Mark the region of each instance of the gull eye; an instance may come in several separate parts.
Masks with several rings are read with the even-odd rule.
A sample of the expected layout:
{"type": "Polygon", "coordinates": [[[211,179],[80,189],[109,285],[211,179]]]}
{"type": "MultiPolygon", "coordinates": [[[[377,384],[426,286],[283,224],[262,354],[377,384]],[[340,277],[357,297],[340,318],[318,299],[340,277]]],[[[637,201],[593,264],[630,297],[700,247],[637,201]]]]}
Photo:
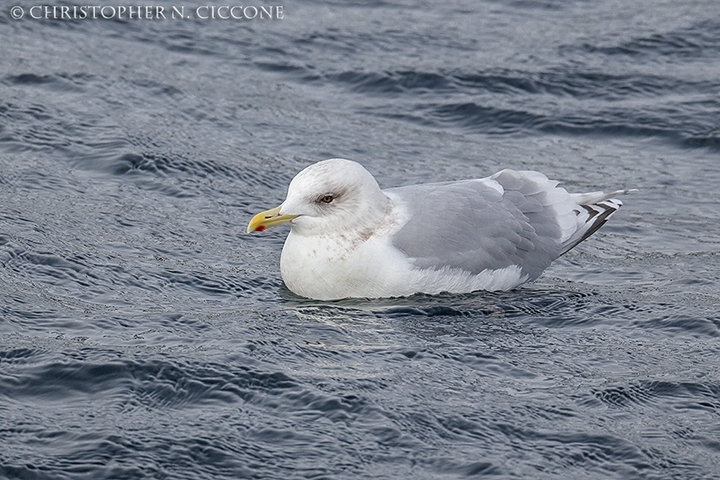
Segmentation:
{"type": "Polygon", "coordinates": [[[334,196],[329,194],[321,197],[320,196],[319,202],[323,203],[328,204],[332,203],[334,199],[334,196]]]}

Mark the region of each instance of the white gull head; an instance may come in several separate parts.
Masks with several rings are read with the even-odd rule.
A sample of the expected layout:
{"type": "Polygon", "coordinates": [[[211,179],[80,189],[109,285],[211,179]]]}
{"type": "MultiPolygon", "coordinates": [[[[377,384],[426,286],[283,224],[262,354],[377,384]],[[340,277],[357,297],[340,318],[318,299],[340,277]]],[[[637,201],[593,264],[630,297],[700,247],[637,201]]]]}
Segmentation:
{"type": "Polygon", "coordinates": [[[289,185],[287,195],[279,210],[279,214],[295,217],[290,223],[294,233],[307,236],[333,234],[337,232],[348,234],[373,229],[383,218],[388,213],[390,200],[381,190],[374,177],[361,165],[353,161],[342,159],[329,159],[309,166],[296,175],[289,185]]]}

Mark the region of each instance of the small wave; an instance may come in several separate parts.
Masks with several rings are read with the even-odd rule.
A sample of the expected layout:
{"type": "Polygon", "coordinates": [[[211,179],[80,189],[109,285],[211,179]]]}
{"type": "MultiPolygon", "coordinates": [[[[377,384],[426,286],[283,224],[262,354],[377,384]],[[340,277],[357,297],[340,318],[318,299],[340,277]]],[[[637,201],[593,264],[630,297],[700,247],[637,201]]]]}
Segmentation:
{"type": "Polygon", "coordinates": [[[4,76],[2,82],[12,86],[45,87],[65,93],[72,92],[84,92],[88,82],[92,81],[94,77],[90,74],[82,73],[68,74],[70,73],[58,73],[41,75],[34,73],[22,73],[4,76]]]}
{"type": "Polygon", "coordinates": [[[720,412],[720,385],[687,382],[647,381],[623,385],[612,386],[602,389],[592,390],[592,394],[598,399],[609,406],[619,408],[630,407],[634,404],[639,405],[651,405],[659,403],[661,399],[665,403],[669,402],[675,405],[675,408],[708,410],[711,414],[720,412]]]}
{"type": "Polygon", "coordinates": [[[16,373],[12,377],[4,376],[0,380],[5,397],[20,400],[24,398],[42,399],[46,401],[65,401],[79,395],[86,397],[94,395],[111,396],[127,408],[137,404],[159,409],[174,408],[215,402],[230,403],[249,401],[259,395],[277,395],[285,391],[297,388],[297,382],[281,372],[261,372],[242,366],[232,369],[227,366],[172,363],[161,360],[139,361],[116,361],[102,362],[85,360],[58,362],[24,368],[16,367],[16,373]]]}
{"type": "MultiPolygon", "coordinates": [[[[497,69],[475,72],[450,70],[433,72],[408,70],[373,72],[363,71],[347,71],[339,73],[328,73],[323,78],[327,81],[349,86],[353,91],[376,95],[407,93],[424,97],[436,94],[478,95],[487,94],[499,94],[513,97],[519,95],[544,95],[567,96],[580,99],[602,99],[613,101],[629,98],[658,96],[670,93],[699,93],[714,89],[718,84],[708,81],[688,81],[669,76],[636,73],[612,74],[588,68],[584,70],[577,67],[552,69],[545,71],[497,69]]],[[[296,72],[307,72],[306,68],[298,65],[286,69],[280,65],[278,69],[296,72]]]]}
{"type": "Polygon", "coordinates": [[[591,45],[586,43],[581,45],[581,49],[589,53],[600,53],[606,55],[625,55],[637,57],[641,56],[650,58],[667,57],[686,61],[691,58],[696,58],[709,56],[714,57],[719,52],[720,38],[720,24],[716,18],[696,23],[688,27],[667,32],[638,37],[612,45],[591,45]]]}
{"type": "MultiPolygon", "coordinates": [[[[674,116],[652,111],[631,111],[617,108],[605,111],[587,112],[583,115],[577,114],[565,114],[542,115],[523,109],[499,108],[472,102],[423,105],[424,115],[439,124],[451,124],[480,133],[495,134],[543,133],[617,137],[662,137],[689,147],[701,147],[716,148],[720,142],[720,132],[712,124],[710,110],[704,109],[705,113],[696,115],[683,111],[682,107],[678,106],[674,116]]],[[[404,117],[413,120],[421,119],[416,115],[404,117]]],[[[714,102],[714,108],[720,110],[720,103],[714,102]]]]}
{"type": "Polygon", "coordinates": [[[8,350],[4,351],[0,351],[0,361],[3,363],[8,365],[13,364],[22,364],[26,363],[29,359],[36,356],[38,352],[34,349],[30,348],[15,348],[8,350]]]}
{"type": "Polygon", "coordinates": [[[431,116],[443,122],[450,122],[485,133],[494,134],[509,134],[531,129],[532,125],[540,124],[544,117],[525,111],[479,105],[473,102],[464,102],[432,106],[428,107],[431,116]]]}
{"type": "Polygon", "coordinates": [[[382,315],[391,317],[422,316],[428,317],[441,316],[445,317],[450,316],[467,316],[471,314],[465,311],[465,312],[446,305],[434,305],[436,306],[420,307],[412,307],[408,306],[402,307],[392,307],[382,311],[382,315]]]}
{"type": "Polygon", "coordinates": [[[184,92],[175,86],[147,79],[137,79],[129,81],[129,84],[138,88],[149,91],[148,96],[166,96],[174,99],[181,100],[184,96],[184,92]]]}
{"type": "Polygon", "coordinates": [[[328,80],[350,85],[354,90],[369,93],[395,93],[407,91],[439,91],[448,89],[450,85],[448,77],[441,73],[420,72],[416,71],[379,72],[354,72],[351,71],[328,75],[328,80]]]}
{"type": "MultiPolygon", "coordinates": [[[[652,318],[637,323],[645,328],[658,329],[673,331],[680,333],[716,337],[720,336],[720,317],[716,316],[710,316],[704,317],[684,314],[679,311],[652,318]]],[[[677,306],[678,310],[682,310],[683,306],[677,306]]],[[[659,305],[660,309],[664,306],[659,305]]],[[[676,308],[672,307],[673,311],[676,308]]]]}
{"type": "Polygon", "coordinates": [[[163,154],[146,153],[125,153],[118,157],[117,160],[107,167],[109,171],[117,175],[123,175],[132,172],[147,172],[157,174],[167,174],[173,172],[189,173],[193,175],[203,176],[221,171],[219,167],[210,162],[200,161],[193,161],[180,157],[173,157],[163,154]]]}

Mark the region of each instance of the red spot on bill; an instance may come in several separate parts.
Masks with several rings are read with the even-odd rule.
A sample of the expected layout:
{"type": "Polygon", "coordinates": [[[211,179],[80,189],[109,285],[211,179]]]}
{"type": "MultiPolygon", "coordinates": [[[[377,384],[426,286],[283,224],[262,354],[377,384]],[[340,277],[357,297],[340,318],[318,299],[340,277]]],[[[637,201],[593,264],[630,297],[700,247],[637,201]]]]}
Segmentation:
{"type": "Polygon", "coordinates": [[[257,232],[261,232],[265,230],[266,228],[266,226],[262,225],[260,225],[255,228],[256,233],[257,232]]]}

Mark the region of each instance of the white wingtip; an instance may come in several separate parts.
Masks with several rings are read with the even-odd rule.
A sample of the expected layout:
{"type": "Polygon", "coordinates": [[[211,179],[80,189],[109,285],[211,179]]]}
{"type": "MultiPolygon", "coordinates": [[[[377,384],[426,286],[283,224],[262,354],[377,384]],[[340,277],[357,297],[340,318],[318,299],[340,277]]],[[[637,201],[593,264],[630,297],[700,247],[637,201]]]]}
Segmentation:
{"type": "Polygon", "coordinates": [[[612,199],[616,196],[637,192],[637,189],[624,189],[611,192],[600,192],[578,193],[570,194],[575,202],[580,205],[589,205],[612,199]]]}

